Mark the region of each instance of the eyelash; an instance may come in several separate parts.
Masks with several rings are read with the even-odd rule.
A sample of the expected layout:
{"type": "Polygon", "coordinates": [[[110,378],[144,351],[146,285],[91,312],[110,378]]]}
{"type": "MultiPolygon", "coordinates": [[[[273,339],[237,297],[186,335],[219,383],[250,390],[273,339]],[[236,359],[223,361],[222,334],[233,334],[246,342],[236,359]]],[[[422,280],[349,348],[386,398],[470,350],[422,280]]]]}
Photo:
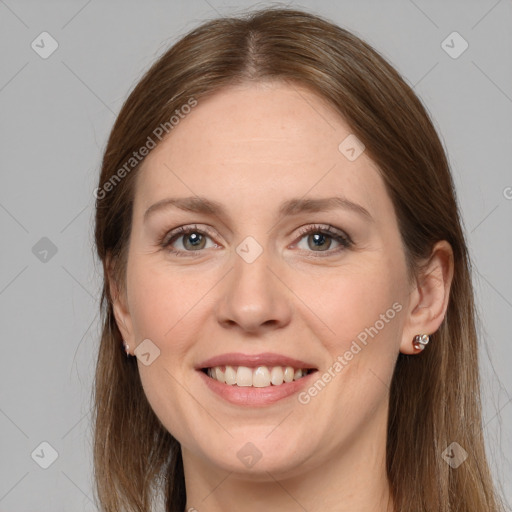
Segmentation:
{"type": "MultiPolygon", "coordinates": [[[[299,234],[299,241],[307,235],[314,233],[319,233],[328,236],[341,244],[338,249],[326,251],[306,251],[313,253],[325,253],[328,257],[351,247],[353,243],[350,237],[332,226],[328,225],[312,225],[300,229],[299,234]]],[[[196,233],[208,236],[212,238],[212,234],[206,229],[200,229],[196,225],[192,226],[182,226],[168,233],[159,241],[159,245],[164,249],[168,250],[172,254],[182,257],[190,257],[194,252],[201,253],[204,249],[196,251],[184,251],[170,248],[171,244],[179,238],[192,233],[196,233]]],[[[319,254],[312,257],[325,257],[319,254]]]]}

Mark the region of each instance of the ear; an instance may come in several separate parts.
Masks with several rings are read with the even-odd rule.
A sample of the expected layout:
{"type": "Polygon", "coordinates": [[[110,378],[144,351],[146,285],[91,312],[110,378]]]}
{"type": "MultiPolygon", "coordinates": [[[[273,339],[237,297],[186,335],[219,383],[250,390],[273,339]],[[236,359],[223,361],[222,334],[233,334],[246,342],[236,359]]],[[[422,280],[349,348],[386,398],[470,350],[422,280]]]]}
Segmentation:
{"type": "Polygon", "coordinates": [[[128,345],[130,347],[129,352],[132,356],[135,348],[135,340],[133,335],[133,331],[131,318],[127,304],[126,287],[119,284],[117,280],[113,262],[110,254],[108,254],[106,258],[105,267],[105,275],[107,276],[110,295],[112,301],[113,311],[117,326],[123,339],[128,345]]]}
{"type": "Polygon", "coordinates": [[[448,242],[443,240],[436,243],[428,260],[423,265],[420,274],[416,278],[411,291],[409,305],[404,325],[400,351],[405,354],[415,354],[422,351],[414,348],[413,343],[415,335],[426,334],[430,335],[437,331],[444,319],[449,301],[450,289],[454,272],[453,253],[452,247],[448,242]]]}

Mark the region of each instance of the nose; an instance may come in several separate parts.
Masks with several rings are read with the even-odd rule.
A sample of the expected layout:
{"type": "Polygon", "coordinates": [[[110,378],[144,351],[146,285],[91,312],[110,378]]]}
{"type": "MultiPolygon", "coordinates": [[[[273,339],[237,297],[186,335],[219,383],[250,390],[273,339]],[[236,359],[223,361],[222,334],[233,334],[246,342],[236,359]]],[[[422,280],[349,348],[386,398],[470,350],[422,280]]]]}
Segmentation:
{"type": "Polygon", "coordinates": [[[236,253],[234,257],[234,268],[227,276],[221,291],[222,297],[219,301],[216,310],[218,322],[225,328],[232,329],[237,329],[253,334],[261,334],[267,331],[281,328],[289,324],[291,317],[291,311],[290,294],[278,273],[272,266],[277,267],[279,265],[273,265],[265,250],[257,259],[249,263],[236,253]]]}

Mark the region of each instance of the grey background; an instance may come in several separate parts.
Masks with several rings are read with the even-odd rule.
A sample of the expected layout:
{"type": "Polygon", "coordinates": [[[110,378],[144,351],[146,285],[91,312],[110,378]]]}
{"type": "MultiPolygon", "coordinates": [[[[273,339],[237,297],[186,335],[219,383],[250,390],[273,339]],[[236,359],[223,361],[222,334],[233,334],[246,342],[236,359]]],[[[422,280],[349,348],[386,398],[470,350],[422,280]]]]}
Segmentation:
{"type": "MultiPolygon", "coordinates": [[[[91,471],[90,395],[98,341],[99,266],[92,248],[93,191],[109,131],[126,95],[152,62],[175,40],[206,19],[268,4],[240,1],[229,4],[220,0],[154,1],[56,1],[0,0],[0,109],[1,171],[0,204],[1,247],[0,284],[1,344],[0,373],[0,511],[94,511],[91,471]],[[43,30],[49,32],[60,46],[48,59],[42,59],[30,46],[43,30]],[[46,440],[59,454],[48,470],[35,463],[49,461],[50,452],[37,447],[46,440]]],[[[508,321],[512,314],[511,232],[512,206],[512,120],[512,4],[511,0],[451,1],[310,1],[288,3],[323,15],[367,40],[396,66],[430,110],[449,154],[474,265],[474,277],[482,328],[481,362],[483,377],[485,434],[493,469],[509,504],[512,500],[512,371],[512,338],[508,321]],[[455,60],[440,45],[455,30],[470,44],[467,50],[455,60]]]]}

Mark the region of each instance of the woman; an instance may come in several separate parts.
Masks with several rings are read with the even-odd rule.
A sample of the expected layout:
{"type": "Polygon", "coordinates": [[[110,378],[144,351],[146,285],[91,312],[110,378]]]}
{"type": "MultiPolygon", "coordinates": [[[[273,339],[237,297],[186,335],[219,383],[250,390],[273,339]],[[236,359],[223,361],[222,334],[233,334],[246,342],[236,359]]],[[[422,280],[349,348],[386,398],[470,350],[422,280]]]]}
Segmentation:
{"type": "Polygon", "coordinates": [[[104,267],[103,311],[104,321],[95,386],[95,469],[99,501],[105,511],[148,510],[161,493],[168,511],[268,510],[404,511],[502,511],[492,484],[482,436],[474,310],[469,261],[448,164],[441,143],[422,104],[400,76],[375,50],[352,34],[319,17],[292,9],[266,9],[241,18],[224,18],[207,22],[180,40],[156,62],[137,85],[122,108],[108,141],[97,191],[96,246],[104,267]]]}

